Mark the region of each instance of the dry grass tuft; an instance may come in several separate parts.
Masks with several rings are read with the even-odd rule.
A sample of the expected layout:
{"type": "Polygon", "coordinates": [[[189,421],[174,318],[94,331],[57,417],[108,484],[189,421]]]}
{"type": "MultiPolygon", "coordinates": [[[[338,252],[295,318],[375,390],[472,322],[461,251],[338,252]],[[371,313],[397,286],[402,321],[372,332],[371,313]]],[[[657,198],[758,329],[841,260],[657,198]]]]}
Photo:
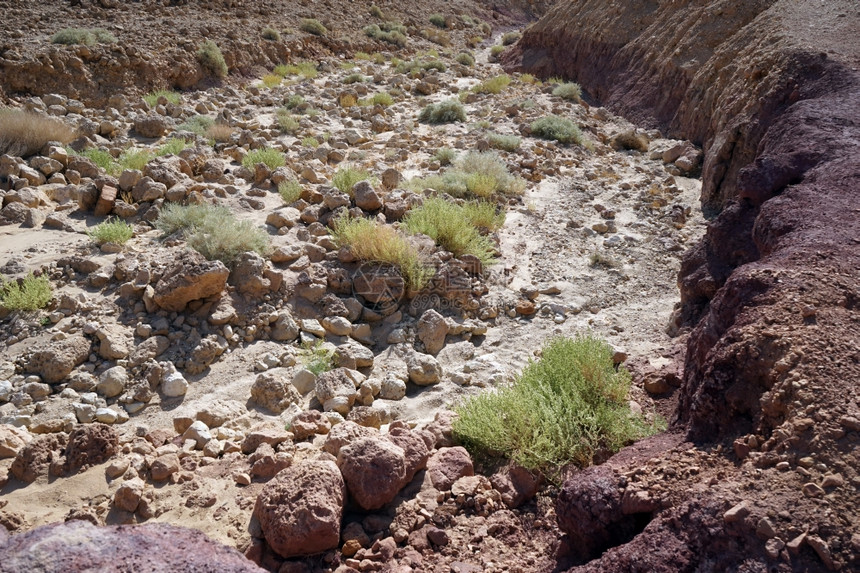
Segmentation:
{"type": "Polygon", "coordinates": [[[37,115],[23,110],[0,109],[0,155],[7,154],[14,156],[26,157],[37,153],[44,147],[46,143],[54,141],[64,145],[69,143],[77,137],[77,132],[73,128],[58,120],[49,117],[37,115]]]}

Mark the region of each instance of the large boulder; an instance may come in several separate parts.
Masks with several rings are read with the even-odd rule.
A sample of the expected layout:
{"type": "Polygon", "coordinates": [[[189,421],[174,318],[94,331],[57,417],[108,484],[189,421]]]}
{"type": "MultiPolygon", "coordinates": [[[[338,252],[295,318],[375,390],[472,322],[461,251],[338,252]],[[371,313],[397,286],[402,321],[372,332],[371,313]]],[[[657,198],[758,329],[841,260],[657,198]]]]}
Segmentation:
{"type": "Polygon", "coordinates": [[[161,523],[148,523],[143,525],[98,527],[84,520],[74,520],[66,522],[47,525],[10,537],[4,542],[0,536],[0,573],[16,573],[26,571],[99,571],[106,573],[124,571],[157,571],[161,573],[200,573],[216,569],[221,573],[260,573],[264,571],[234,549],[213,541],[200,531],[161,523]]]}
{"type": "Polygon", "coordinates": [[[412,352],[406,359],[406,363],[409,380],[415,384],[421,386],[425,386],[435,384],[439,382],[443,372],[442,367],[437,359],[430,355],[422,353],[412,352]]]}
{"type": "Polygon", "coordinates": [[[368,437],[356,441],[341,448],[337,458],[337,464],[343,475],[350,494],[357,504],[366,510],[378,509],[392,501],[404,484],[406,475],[406,460],[404,450],[392,442],[379,437],[368,437]]]}
{"type": "Polygon", "coordinates": [[[413,479],[417,472],[426,468],[428,460],[430,456],[430,452],[424,440],[419,434],[413,431],[403,421],[394,421],[389,428],[389,434],[385,437],[393,443],[403,449],[406,461],[406,472],[404,478],[404,485],[413,479]]]}
{"type": "Polygon", "coordinates": [[[51,384],[60,382],[71,373],[74,368],[88,359],[91,347],[90,339],[82,335],[73,335],[59,341],[53,341],[35,348],[25,361],[24,368],[26,372],[39,375],[44,382],[51,384]]]}
{"type": "Polygon", "coordinates": [[[448,326],[443,316],[433,309],[428,309],[422,315],[418,322],[416,329],[416,333],[419,339],[423,344],[428,354],[435,355],[444,347],[446,336],[448,332],[448,326]]]}
{"type": "Polygon", "coordinates": [[[259,520],[265,540],[275,552],[286,558],[319,553],[337,547],[340,540],[340,530],[346,491],[344,480],[336,464],[326,460],[314,460],[296,464],[278,473],[262,490],[255,503],[254,516],[259,520]]]}
{"type": "Polygon", "coordinates": [[[160,307],[165,310],[178,312],[183,311],[189,302],[219,294],[225,288],[229,272],[226,266],[220,261],[208,261],[198,253],[190,250],[183,252],[165,272],[162,277],[155,285],[153,300],[160,307]]]}
{"type": "Polygon", "coordinates": [[[427,472],[434,487],[440,491],[450,490],[453,483],[462,477],[474,475],[473,463],[469,454],[462,446],[439,449],[427,462],[427,472]]]}
{"type": "Polygon", "coordinates": [[[272,412],[280,414],[292,404],[298,404],[301,400],[301,396],[291,383],[289,379],[277,371],[268,371],[258,375],[251,388],[251,400],[255,403],[272,412]]]}
{"type": "Polygon", "coordinates": [[[67,439],[64,433],[58,434],[48,434],[40,436],[31,441],[18,451],[10,468],[10,473],[19,480],[26,483],[31,483],[41,476],[48,474],[50,467],[59,461],[61,451],[65,447],[67,439]]]}
{"type": "Polygon", "coordinates": [[[351,443],[366,437],[370,437],[378,435],[377,431],[371,428],[360,425],[352,421],[345,421],[334,426],[329,432],[323,445],[323,449],[332,455],[337,456],[341,448],[351,443]]]}
{"type": "Polygon", "coordinates": [[[119,439],[117,431],[111,426],[99,423],[76,426],[72,431],[65,450],[65,462],[63,468],[66,474],[71,473],[104,462],[114,456],[119,450],[119,439]]]}

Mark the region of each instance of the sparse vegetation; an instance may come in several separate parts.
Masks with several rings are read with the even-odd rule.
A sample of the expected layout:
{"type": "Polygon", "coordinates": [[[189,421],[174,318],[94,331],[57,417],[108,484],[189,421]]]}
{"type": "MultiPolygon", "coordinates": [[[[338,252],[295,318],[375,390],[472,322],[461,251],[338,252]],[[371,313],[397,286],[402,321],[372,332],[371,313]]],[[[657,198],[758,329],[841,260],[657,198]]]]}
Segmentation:
{"type": "Polygon", "coordinates": [[[488,198],[494,194],[509,195],[518,195],[522,193],[525,187],[525,181],[508,173],[507,167],[496,152],[468,152],[451,168],[439,175],[434,175],[421,179],[413,179],[410,183],[411,187],[417,189],[429,188],[449,194],[455,197],[473,197],[488,198]]]}
{"type": "Polygon", "coordinates": [[[462,65],[470,67],[475,65],[475,61],[474,57],[470,53],[466,52],[461,52],[456,56],[455,60],[462,65]]]}
{"type": "Polygon", "coordinates": [[[166,143],[159,147],[155,154],[156,156],[175,155],[179,155],[180,152],[189,147],[189,143],[184,139],[178,137],[174,137],[169,139],[166,143]]]}
{"type": "Polygon", "coordinates": [[[318,73],[316,65],[311,62],[305,61],[287,65],[279,65],[274,68],[273,73],[282,77],[293,76],[299,75],[306,79],[312,79],[317,77],[318,73]]]}
{"type": "Polygon", "coordinates": [[[416,60],[405,61],[401,61],[396,64],[395,70],[397,73],[401,73],[411,75],[420,73],[420,71],[434,69],[440,72],[444,72],[448,69],[445,63],[437,59],[424,60],[420,59],[414,59],[416,60]]]}
{"type": "Polygon", "coordinates": [[[55,44],[70,45],[84,45],[91,46],[100,43],[109,44],[117,42],[117,38],[110,32],[102,28],[83,29],[77,28],[67,28],[56,32],[50,41],[55,44]]]}
{"type": "Polygon", "coordinates": [[[345,84],[363,83],[367,79],[360,73],[353,73],[345,77],[342,81],[345,84]]]}
{"type": "Polygon", "coordinates": [[[355,257],[363,261],[389,264],[397,268],[409,289],[417,291],[424,287],[431,276],[432,270],[425,265],[416,247],[403,235],[390,225],[384,225],[374,220],[359,218],[342,217],[335,221],[332,233],[335,240],[339,245],[349,247],[355,257]]]}
{"type": "Polygon", "coordinates": [[[279,41],[281,38],[280,34],[275,28],[267,27],[262,30],[262,35],[263,39],[271,41],[279,41]]]}
{"type": "Polygon", "coordinates": [[[477,228],[483,233],[488,233],[493,232],[501,228],[504,224],[506,218],[504,208],[497,207],[496,204],[486,201],[473,201],[465,203],[462,207],[464,214],[471,224],[477,228]]]}
{"type": "Polygon", "coordinates": [[[169,203],[164,206],[156,223],[156,227],[166,236],[181,231],[189,247],[199,252],[208,260],[220,260],[230,267],[242,253],[252,251],[265,256],[269,250],[269,238],[264,229],[257,227],[250,221],[236,219],[233,213],[226,207],[209,204],[191,205],[184,206],[177,203],[169,203]]]}
{"type": "Polygon", "coordinates": [[[242,165],[249,169],[253,169],[256,164],[261,163],[265,164],[270,169],[275,169],[285,165],[285,158],[282,152],[273,148],[267,147],[250,151],[246,154],[242,161],[242,165]]]}
{"type": "Polygon", "coordinates": [[[53,296],[52,287],[47,277],[43,275],[36,277],[32,272],[19,281],[13,281],[5,282],[0,278],[0,306],[10,311],[20,310],[31,311],[44,308],[49,304],[53,296]]]}
{"type": "Polygon", "coordinates": [[[473,223],[465,208],[441,198],[429,198],[422,205],[409,211],[403,221],[404,226],[412,233],[421,233],[430,237],[441,247],[457,256],[468,254],[475,255],[485,266],[493,263],[496,250],[494,245],[489,238],[481,234],[479,230],[473,223]]]}
{"type": "Polygon", "coordinates": [[[389,22],[383,22],[379,24],[371,24],[363,28],[363,31],[366,36],[395,45],[399,47],[403,47],[407,44],[406,27],[400,24],[389,22]]]}
{"type": "Polygon", "coordinates": [[[441,147],[435,152],[434,157],[442,166],[450,165],[456,159],[457,153],[454,149],[446,147],[441,147]]]}
{"type": "Polygon", "coordinates": [[[540,360],[530,363],[511,385],[470,398],[457,408],[459,416],[453,427],[455,439],[480,460],[510,459],[533,471],[538,471],[553,479],[563,466],[571,462],[581,467],[589,466],[598,450],[616,451],[628,443],[654,433],[659,429],[659,422],[647,423],[643,417],[634,415],[628,405],[630,374],[624,366],[614,367],[610,345],[592,336],[581,336],[574,339],[558,338],[551,340],[543,349],[540,360]]]}
{"type": "Polygon", "coordinates": [[[459,101],[451,99],[435,104],[429,104],[420,112],[419,121],[426,123],[437,124],[445,123],[464,122],[466,119],[465,109],[459,101]]]}
{"type": "Polygon", "coordinates": [[[353,195],[352,187],[361,180],[372,180],[372,175],[368,172],[348,165],[337,170],[332,178],[332,183],[336,188],[352,197],[353,195]]]}
{"type": "Polygon", "coordinates": [[[505,51],[505,47],[501,45],[496,45],[491,47],[490,51],[490,55],[494,58],[496,58],[500,55],[505,51]]]}
{"type": "Polygon", "coordinates": [[[581,132],[578,126],[570,120],[556,115],[549,115],[534,121],[531,125],[532,134],[539,138],[558,141],[560,143],[574,143],[582,146],[584,140],[581,132]]]}
{"type": "Polygon", "coordinates": [[[133,234],[133,228],[124,221],[115,218],[106,220],[97,225],[87,232],[88,236],[98,244],[111,243],[122,245],[132,238],[133,234]]]}
{"type": "Polygon", "coordinates": [[[278,184],[278,191],[284,202],[289,205],[301,198],[302,191],[302,187],[295,178],[290,178],[278,184]]]}
{"type": "Polygon", "coordinates": [[[512,31],[505,33],[502,37],[502,45],[507,46],[511,45],[517,42],[521,38],[522,34],[520,32],[512,31]]]}
{"type": "Polygon", "coordinates": [[[178,126],[177,127],[177,131],[187,131],[202,136],[206,136],[207,132],[215,123],[214,119],[203,115],[195,115],[190,118],[178,126]]]}
{"type": "Polygon", "coordinates": [[[476,93],[487,94],[499,94],[510,84],[511,78],[506,73],[501,75],[492,77],[480,83],[471,90],[476,93]]]}
{"type": "Polygon", "coordinates": [[[324,25],[319,20],[312,18],[301,19],[299,26],[300,30],[318,36],[325,36],[328,31],[324,25]]]}
{"type": "MultiPolygon", "coordinates": [[[[144,149],[138,149],[130,148],[123,152],[116,161],[117,165],[110,170],[114,174],[120,173],[124,170],[129,169],[138,170],[142,170],[147,163],[153,159],[154,155],[151,151],[144,149]]],[[[176,141],[183,141],[181,140],[173,140],[176,141]]]]}
{"type": "Polygon", "coordinates": [[[319,147],[320,143],[316,137],[309,136],[302,139],[302,146],[310,148],[315,148],[319,147]]]}
{"type": "Polygon", "coordinates": [[[335,350],[328,346],[326,346],[322,340],[318,340],[314,343],[309,343],[302,346],[305,353],[305,358],[304,367],[317,376],[334,368],[335,350]]]}
{"type": "Polygon", "coordinates": [[[446,28],[446,21],[444,16],[440,14],[432,14],[429,18],[429,22],[435,26],[442,29],[446,28]]]}
{"type": "Polygon", "coordinates": [[[491,148],[512,152],[516,151],[519,147],[521,143],[521,138],[513,135],[506,135],[495,133],[490,133],[487,138],[491,148]]]}
{"type": "Polygon", "coordinates": [[[419,34],[425,39],[441,46],[449,46],[451,42],[450,35],[445,31],[435,27],[430,28],[423,28],[419,34]]]}
{"type": "Polygon", "coordinates": [[[280,129],[285,133],[294,134],[299,131],[300,127],[298,120],[296,120],[287,108],[280,108],[276,113],[276,121],[280,129]]]}
{"type": "Polygon", "coordinates": [[[158,104],[158,100],[163,97],[168,102],[177,105],[181,103],[182,99],[182,95],[178,92],[175,91],[162,89],[151,92],[143,96],[144,101],[153,109],[158,104]]]}
{"type": "Polygon", "coordinates": [[[370,7],[369,11],[370,15],[376,18],[380,19],[384,19],[384,15],[382,11],[379,7],[374,4],[370,7]]]}
{"type": "Polygon", "coordinates": [[[261,82],[262,86],[266,88],[271,89],[280,85],[282,81],[282,77],[276,74],[266,74],[261,78],[261,82]]]}
{"type": "Polygon", "coordinates": [[[579,102],[581,99],[581,88],[579,84],[570,82],[571,83],[563,83],[556,86],[552,91],[552,95],[568,100],[579,102]]]}
{"type": "Polygon", "coordinates": [[[235,130],[230,125],[215,123],[206,129],[205,136],[206,137],[211,140],[218,143],[224,143],[230,141],[235,130]]]}
{"type": "Polygon", "coordinates": [[[354,94],[350,93],[343,93],[338,99],[339,105],[343,108],[349,108],[355,106],[358,102],[357,98],[354,94]]]}
{"type": "Polygon", "coordinates": [[[228,68],[222,52],[215,42],[211,40],[205,40],[201,45],[197,52],[197,58],[202,67],[213,76],[217,78],[222,79],[226,77],[228,72],[228,68]]]}
{"type": "Polygon", "coordinates": [[[616,269],[622,267],[622,263],[606,252],[599,250],[595,250],[589,257],[590,267],[600,267],[608,269],[616,269]]]}
{"type": "Polygon", "coordinates": [[[385,107],[392,105],[394,102],[393,97],[388,93],[384,92],[380,92],[359,101],[359,105],[363,106],[378,105],[385,107]]]}
{"type": "Polygon", "coordinates": [[[27,157],[37,153],[49,142],[55,141],[65,145],[74,140],[77,135],[76,130],[59,120],[16,109],[0,109],[0,155],[7,154],[14,156],[27,157]]]}

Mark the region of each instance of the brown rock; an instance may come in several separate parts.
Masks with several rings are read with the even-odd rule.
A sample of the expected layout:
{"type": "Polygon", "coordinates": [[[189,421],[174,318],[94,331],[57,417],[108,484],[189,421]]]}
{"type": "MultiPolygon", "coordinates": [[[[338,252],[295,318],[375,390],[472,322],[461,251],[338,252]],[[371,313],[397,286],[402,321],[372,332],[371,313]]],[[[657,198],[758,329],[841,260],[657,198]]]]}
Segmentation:
{"type": "Polygon", "coordinates": [[[416,327],[416,333],[419,339],[424,345],[427,353],[435,356],[445,346],[445,338],[448,332],[448,326],[443,316],[433,309],[428,309],[421,316],[416,327]]]}
{"type": "Polygon", "coordinates": [[[280,413],[287,409],[291,404],[298,404],[301,400],[301,396],[284,373],[275,370],[262,373],[258,375],[251,388],[251,400],[255,403],[272,412],[280,413]]]}
{"type": "Polygon", "coordinates": [[[419,434],[411,430],[404,423],[395,421],[390,425],[387,439],[404,450],[406,464],[405,467],[404,486],[411,481],[417,472],[426,468],[430,453],[426,444],[419,434]]]}
{"type": "Polygon", "coordinates": [[[305,461],[282,471],[264,487],[257,499],[253,514],[259,521],[265,538],[271,548],[283,557],[310,555],[337,547],[340,539],[340,528],[346,492],[343,477],[333,461],[305,461]]]}
{"type": "Polygon", "coordinates": [[[430,457],[427,463],[427,472],[434,487],[441,491],[449,490],[455,481],[461,477],[474,475],[474,470],[471,458],[467,451],[461,446],[442,448],[430,457]]]}
{"type": "Polygon", "coordinates": [[[19,480],[28,483],[32,483],[40,476],[48,474],[49,467],[59,461],[61,452],[67,443],[67,437],[63,434],[49,434],[37,437],[19,450],[10,468],[10,473],[19,480]]]}
{"type": "Polygon", "coordinates": [[[184,251],[167,270],[155,286],[154,300],[162,309],[170,311],[182,311],[189,302],[221,293],[225,286],[229,273],[227,268],[221,261],[206,261],[202,255],[193,251],[184,251]]]}
{"type": "Polygon", "coordinates": [[[162,481],[167,479],[173,474],[179,471],[180,467],[179,458],[177,454],[165,454],[155,459],[150,466],[150,475],[154,481],[162,481]]]}
{"type": "Polygon", "coordinates": [[[533,474],[523,467],[516,464],[511,464],[503,468],[491,477],[493,488],[500,492],[503,502],[511,509],[518,507],[536,495],[541,482],[540,477],[533,474]]]}
{"type": "Polygon", "coordinates": [[[406,462],[404,450],[380,436],[360,439],[341,448],[337,458],[337,464],[340,469],[350,494],[357,504],[366,510],[378,509],[393,500],[405,482],[406,472],[406,462]]]}
{"type": "Polygon", "coordinates": [[[15,457],[19,451],[34,438],[26,428],[20,428],[7,424],[0,424],[0,459],[15,457]]]}
{"type": "Polygon", "coordinates": [[[363,438],[377,436],[378,432],[374,429],[359,425],[351,421],[346,421],[332,427],[323,446],[325,451],[335,456],[338,456],[340,449],[348,444],[363,438]]]}
{"type": "Polygon", "coordinates": [[[63,340],[57,341],[38,347],[29,355],[24,366],[26,372],[37,374],[47,383],[53,384],[61,381],[72,372],[75,367],[83,363],[89,357],[91,346],[90,340],[82,335],[73,335],[63,340]]]}
{"type": "Polygon", "coordinates": [[[119,438],[116,430],[111,426],[99,423],[80,425],[74,428],[69,436],[68,443],[65,449],[65,462],[64,469],[65,473],[73,473],[104,462],[114,456],[119,450],[119,438]]]}
{"type": "Polygon", "coordinates": [[[116,491],[114,495],[114,505],[119,509],[134,513],[138,508],[145,485],[141,479],[137,478],[133,478],[122,483],[116,491]]]}

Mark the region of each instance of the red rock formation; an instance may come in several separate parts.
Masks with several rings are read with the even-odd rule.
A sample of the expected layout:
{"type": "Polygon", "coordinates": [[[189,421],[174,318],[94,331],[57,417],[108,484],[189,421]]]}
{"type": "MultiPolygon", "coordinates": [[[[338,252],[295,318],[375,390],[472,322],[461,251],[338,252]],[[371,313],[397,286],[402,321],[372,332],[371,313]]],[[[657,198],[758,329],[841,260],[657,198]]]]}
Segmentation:
{"type": "MultiPolygon", "coordinates": [[[[558,3],[506,57],[507,66],[545,75],[563,75],[579,82],[599,102],[634,119],[704,145],[702,208],[714,217],[701,244],[687,254],[679,277],[684,321],[691,327],[676,423],[698,444],[721,442],[732,445],[716,457],[737,464],[714,475],[705,491],[683,491],[693,476],[679,477],[677,457],[689,444],[611,464],[633,476],[647,460],[674,466],[664,484],[684,492],[671,499],[660,486],[634,490],[622,480],[617,484],[631,500],[659,497],[663,509],[634,540],[613,548],[577,571],[670,571],[736,568],[785,570],[857,568],[860,562],[850,540],[858,525],[827,516],[815,501],[827,491],[829,511],[853,513],[860,502],[855,489],[843,489],[845,478],[858,483],[859,404],[854,399],[860,379],[860,80],[860,20],[856,2],[686,0],[604,2],[596,0],[567,0],[558,3]],[[733,512],[738,500],[746,500],[754,514],[733,512]]],[[[591,491],[595,484],[584,471],[564,491],[591,491]]],[[[581,563],[595,555],[579,555],[572,560],[581,563]]],[[[611,520],[623,520],[621,510],[612,512],[611,520]]],[[[567,515],[572,508],[562,505],[558,515],[567,515]]]]}

